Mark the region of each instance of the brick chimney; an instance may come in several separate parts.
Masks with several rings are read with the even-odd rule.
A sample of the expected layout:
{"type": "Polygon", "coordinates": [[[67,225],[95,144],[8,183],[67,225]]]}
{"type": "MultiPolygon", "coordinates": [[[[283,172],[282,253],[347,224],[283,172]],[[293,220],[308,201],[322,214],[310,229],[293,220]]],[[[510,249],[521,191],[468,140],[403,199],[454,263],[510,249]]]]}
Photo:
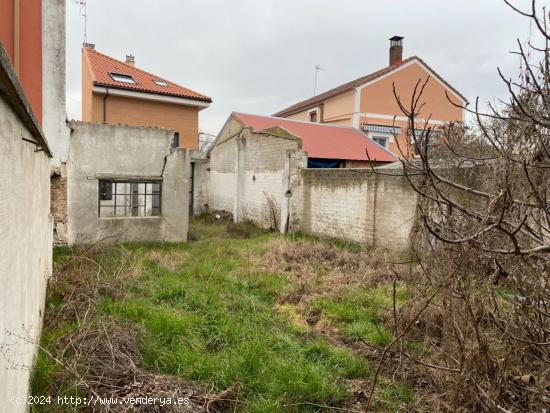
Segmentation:
{"type": "Polygon", "coordinates": [[[135,59],[133,55],[131,54],[127,54],[126,57],[125,63],[133,67],[135,66],[135,59]]]}
{"type": "Polygon", "coordinates": [[[403,58],[403,41],[404,37],[398,36],[394,36],[389,39],[390,40],[389,59],[389,65],[392,66],[396,65],[402,62],[403,58]]]}

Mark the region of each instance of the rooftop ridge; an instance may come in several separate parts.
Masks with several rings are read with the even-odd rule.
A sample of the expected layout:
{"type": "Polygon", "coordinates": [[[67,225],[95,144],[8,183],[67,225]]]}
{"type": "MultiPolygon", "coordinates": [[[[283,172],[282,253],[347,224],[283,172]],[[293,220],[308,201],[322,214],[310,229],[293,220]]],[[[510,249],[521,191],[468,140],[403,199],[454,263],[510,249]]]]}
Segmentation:
{"type": "MultiPolygon", "coordinates": [[[[84,47],[83,51],[88,54],[96,54],[103,58],[124,66],[129,70],[129,74],[134,71],[138,71],[149,76],[154,79],[165,82],[172,86],[180,88],[198,96],[195,97],[188,97],[192,99],[199,100],[213,101],[210,97],[202,94],[182,85],[137,67],[129,65],[122,61],[105,54],[94,49],[84,47]]],[[[94,69],[94,63],[90,60],[88,55],[89,65],[94,78],[94,83],[102,85],[110,85],[97,79],[97,76],[94,69]]],[[[136,90],[140,90],[140,88],[134,88],[130,85],[118,85],[125,89],[136,90]]],[[[172,93],[160,91],[155,92],[151,90],[150,93],[157,93],[170,95],[172,93]]],[[[114,71],[108,73],[119,73],[114,71]]]]}

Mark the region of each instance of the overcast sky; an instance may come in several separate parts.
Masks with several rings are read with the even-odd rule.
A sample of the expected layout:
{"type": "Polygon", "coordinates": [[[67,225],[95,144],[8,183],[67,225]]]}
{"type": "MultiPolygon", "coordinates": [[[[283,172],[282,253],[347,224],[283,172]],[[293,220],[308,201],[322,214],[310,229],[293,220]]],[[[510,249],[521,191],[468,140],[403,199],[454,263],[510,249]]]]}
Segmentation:
{"type": "MultiPolygon", "coordinates": [[[[392,35],[404,35],[404,57],[417,54],[471,101],[477,96],[486,101],[505,96],[505,90],[495,71],[497,66],[510,75],[517,74],[519,58],[508,53],[516,47],[515,38],[527,39],[529,32],[529,21],[509,9],[501,0],[166,0],[88,0],[88,42],[95,43],[97,50],[123,61],[127,52],[134,54],[138,67],[212,97],[214,104],[200,113],[200,129],[205,132],[216,134],[232,110],[268,115],[313,95],[315,65],[320,64],[326,71],[319,73],[318,88],[320,92],[387,66],[389,39],[392,35]]],[[[76,0],[67,1],[67,103],[69,118],[80,119],[81,107],[81,51],[84,24],[76,0]]],[[[528,2],[516,0],[516,4],[528,2]]]]}

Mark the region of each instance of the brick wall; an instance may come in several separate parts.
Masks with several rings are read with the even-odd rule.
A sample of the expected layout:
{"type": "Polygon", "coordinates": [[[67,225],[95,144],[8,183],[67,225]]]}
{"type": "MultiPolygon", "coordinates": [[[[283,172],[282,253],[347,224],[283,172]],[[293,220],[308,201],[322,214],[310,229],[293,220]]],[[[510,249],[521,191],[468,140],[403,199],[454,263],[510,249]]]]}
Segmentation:
{"type": "Polygon", "coordinates": [[[197,107],[181,105],[116,96],[109,96],[106,100],[104,95],[94,93],[91,102],[91,109],[84,108],[88,111],[89,118],[83,114],[83,121],[97,123],[106,123],[112,125],[123,125],[166,128],[180,133],[180,147],[198,149],[198,120],[199,116],[197,107]],[[106,105],[106,120],[103,119],[104,105],[106,105]]]}
{"type": "Polygon", "coordinates": [[[67,180],[65,171],[60,171],[51,176],[51,212],[54,223],[54,243],[58,245],[61,244],[66,244],[67,240],[67,221],[68,217],[67,206],[67,180]]]}

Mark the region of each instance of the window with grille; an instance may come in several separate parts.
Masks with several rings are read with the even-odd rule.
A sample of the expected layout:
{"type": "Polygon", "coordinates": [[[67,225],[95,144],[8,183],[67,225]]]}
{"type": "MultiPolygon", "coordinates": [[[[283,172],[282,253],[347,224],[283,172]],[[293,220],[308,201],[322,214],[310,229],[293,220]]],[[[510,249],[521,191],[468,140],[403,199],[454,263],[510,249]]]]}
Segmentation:
{"type": "Polygon", "coordinates": [[[130,217],[142,217],[161,216],[161,198],[162,182],[158,181],[129,181],[107,180],[100,180],[98,187],[99,192],[98,211],[100,218],[130,217]]]}

